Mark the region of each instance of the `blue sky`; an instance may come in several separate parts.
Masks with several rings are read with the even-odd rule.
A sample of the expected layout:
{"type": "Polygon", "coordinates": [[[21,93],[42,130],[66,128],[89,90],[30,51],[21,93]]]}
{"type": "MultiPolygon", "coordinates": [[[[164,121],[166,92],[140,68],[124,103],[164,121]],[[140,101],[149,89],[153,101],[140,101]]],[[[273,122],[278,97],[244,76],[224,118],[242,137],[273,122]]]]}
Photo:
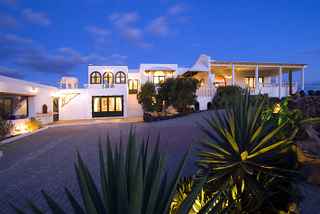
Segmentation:
{"type": "Polygon", "coordinates": [[[285,0],[252,1],[247,0],[229,1],[202,0],[186,1],[153,0],[145,1],[130,1],[118,0],[114,1],[100,0],[59,0],[49,1],[27,0],[0,0],[0,73],[29,80],[55,85],[62,75],[73,75],[79,77],[82,83],[86,83],[87,73],[87,64],[118,64],[127,65],[131,68],[137,68],[140,63],[177,63],[181,66],[189,66],[194,63],[199,54],[204,53],[218,60],[232,60],[278,62],[303,63],[309,64],[306,73],[306,82],[320,81],[320,20],[320,2],[316,0],[293,1],[285,0]]]}

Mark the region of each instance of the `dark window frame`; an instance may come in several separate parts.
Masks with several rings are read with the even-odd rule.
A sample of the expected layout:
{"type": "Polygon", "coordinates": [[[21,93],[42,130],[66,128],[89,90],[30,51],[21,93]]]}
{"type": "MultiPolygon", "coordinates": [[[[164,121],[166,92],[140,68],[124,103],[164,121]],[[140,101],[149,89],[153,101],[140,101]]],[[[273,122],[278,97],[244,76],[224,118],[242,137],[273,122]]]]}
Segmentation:
{"type": "Polygon", "coordinates": [[[100,72],[96,71],[95,71],[91,73],[90,76],[90,84],[101,84],[102,80],[102,77],[100,72]],[[99,76],[96,76],[97,75],[99,76]]]}
{"type": "Polygon", "coordinates": [[[92,96],[92,117],[105,117],[120,116],[124,116],[124,96],[122,95],[115,95],[111,96],[92,96]],[[121,98],[121,111],[109,111],[109,97],[114,98],[115,104],[116,106],[116,98],[121,98]],[[102,109],[102,101],[101,103],[102,98],[107,98],[107,105],[108,111],[104,112],[100,109],[102,109]],[[94,109],[94,102],[95,98],[99,98],[99,112],[95,112],[94,109]]]}
{"type": "Polygon", "coordinates": [[[118,84],[126,84],[126,78],[127,80],[125,72],[121,71],[118,71],[115,75],[115,83],[118,84]]]}
{"type": "Polygon", "coordinates": [[[0,117],[1,117],[8,120],[24,119],[29,117],[29,98],[26,96],[17,96],[20,97],[25,97],[26,103],[26,114],[22,115],[15,115],[13,114],[14,108],[14,100],[15,98],[11,96],[1,96],[0,99],[0,109],[3,109],[3,112],[0,111],[0,117]],[[11,104],[10,112],[8,113],[7,114],[4,110],[5,108],[5,104],[4,100],[10,100],[11,104]],[[1,101],[2,99],[2,103],[1,101]]]}
{"type": "Polygon", "coordinates": [[[114,74],[111,72],[105,72],[103,75],[103,84],[109,85],[109,81],[110,76],[107,76],[111,74],[111,84],[110,85],[113,85],[115,81],[114,80],[114,74]]]}
{"type": "MultiPolygon", "coordinates": [[[[256,87],[255,83],[256,84],[255,76],[245,76],[244,78],[245,82],[247,85],[249,88],[254,88],[256,87]],[[250,80],[254,82],[251,83],[253,83],[253,87],[250,86],[250,81],[250,80]],[[246,83],[247,81],[249,84],[246,83]]],[[[260,78],[262,81],[263,82],[259,84],[265,85],[264,84],[264,77],[262,76],[257,77],[259,78],[259,82],[260,82],[260,78]]]]}
{"type": "Polygon", "coordinates": [[[138,92],[139,86],[139,80],[137,79],[128,79],[128,84],[129,94],[136,94],[138,92]],[[137,83],[137,87],[136,88],[134,87],[135,88],[130,88],[130,83],[132,82],[136,82],[137,83]]]}
{"type": "Polygon", "coordinates": [[[158,85],[165,81],[166,77],[165,75],[155,75],[157,76],[154,75],[152,79],[152,82],[157,85],[158,85]],[[155,79],[158,79],[158,83],[155,83],[155,79]],[[164,80],[160,81],[160,78],[164,80]]]}

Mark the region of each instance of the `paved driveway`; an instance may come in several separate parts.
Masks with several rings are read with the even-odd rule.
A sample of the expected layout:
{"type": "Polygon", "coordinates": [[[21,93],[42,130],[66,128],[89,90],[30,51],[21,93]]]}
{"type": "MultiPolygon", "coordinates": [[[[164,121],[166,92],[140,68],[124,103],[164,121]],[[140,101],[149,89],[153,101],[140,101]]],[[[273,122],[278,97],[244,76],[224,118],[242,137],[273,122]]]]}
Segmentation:
{"type": "MultiPolygon", "coordinates": [[[[41,206],[43,202],[40,192],[43,189],[62,203],[69,209],[70,208],[64,197],[63,188],[66,187],[79,194],[73,165],[76,158],[76,151],[78,150],[94,174],[98,175],[97,165],[98,161],[97,148],[99,138],[104,139],[108,132],[111,137],[113,143],[118,143],[120,132],[126,135],[132,124],[124,123],[106,123],[104,124],[99,124],[51,128],[22,139],[15,143],[0,147],[4,154],[0,161],[0,213],[11,213],[12,211],[7,202],[12,202],[22,208],[25,204],[26,199],[31,199],[41,206]]],[[[177,162],[186,151],[190,144],[201,138],[202,134],[197,127],[196,122],[202,121],[202,117],[209,113],[201,113],[171,120],[152,123],[138,123],[134,125],[137,135],[141,138],[150,134],[151,139],[155,139],[160,132],[161,134],[161,145],[163,150],[168,153],[167,155],[169,167],[173,168],[177,162]]],[[[185,174],[192,172],[195,168],[192,159],[187,163],[185,174]]]]}
{"type": "MultiPolygon", "coordinates": [[[[132,124],[124,123],[106,123],[99,124],[51,128],[20,140],[15,143],[0,147],[4,154],[0,161],[0,213],[8,214],[13,212],[7,202],[11,202],[20,207],[24,207],[27,199],[31,199],[45,209],[44,202],[40,192],[41,190],[45,190],[62,204],[68,211],[72,211],[63,192],[66,186],[77,195],[79,195],[74,169],[74,162],[76,158],[76,151],[78,150],[94,174],[98,177],[98,162],[97,147],[99,138],[105,138],[108,132],[114,144],[118,143],[120,132],[127,134],[132,124]]],[[[171,120],[152,123],[141,123],[135,124],[136,133],[141,139],[149,134],[154,140],[160,132],[162,149],[168,153],[167,155],[169,168],[173,168],[191,143],[197,142],[203,135],[195,123],[203,121],[203,117],[207,116],[209,113],[205,112],[171,120]]],[[[313,187],[305,186],[303,190],[306,197],[302,206],[304,209],[303,213],[316,213],[320,208],[319,190],[313,187]]],[[[191,174],[195,169],[194,162],[191,158],[187,163],[184,174],[191,174]]]]}

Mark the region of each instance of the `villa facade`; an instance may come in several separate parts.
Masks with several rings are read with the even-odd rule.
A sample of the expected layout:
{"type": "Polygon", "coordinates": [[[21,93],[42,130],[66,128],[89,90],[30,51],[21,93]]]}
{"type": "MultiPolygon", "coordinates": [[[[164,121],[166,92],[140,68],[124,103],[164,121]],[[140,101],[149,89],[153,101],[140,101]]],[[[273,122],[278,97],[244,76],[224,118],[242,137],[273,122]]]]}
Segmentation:
{"type": "Polygon", "coordinates": [[[44,124],[53,122],[55,120],[72,120],[111,117],[122,117],[141,116],[143,113],[140,105],[137,100],[137,95],[141,85],[148,81],[159,84],[168,78],[173,78],[181,76],[197,78],[200,82],[200,86],[197,92],[197,108],[200,110],[206,110],[210,104],[217,87],[221,87],[229,85],[237,85],[249,89],[252,94],[267,94],[271,97],[284,97],[296,92],[299,89],[304,90],[304,71],[307,65],[303,64],[269,63],[249,62],[221,61],[211,60],[209,56],[201,55],[192,67],[180,67],[176,64],[140,64],[139,69],[129,69],[128,66],[112,66],[88,65],[88,81],[83,87],[79,87],[78,79],[74,77],[65,77],[61,78],[59,87],[54,87],[6,77],[0,75],[0,103],[1,115],[5,115],[16,124],[23,123],[27,118],[34,117],[38,119],[44,124]],[[293,73],[300,72],[299,82],[293,81],[293,73]]]}

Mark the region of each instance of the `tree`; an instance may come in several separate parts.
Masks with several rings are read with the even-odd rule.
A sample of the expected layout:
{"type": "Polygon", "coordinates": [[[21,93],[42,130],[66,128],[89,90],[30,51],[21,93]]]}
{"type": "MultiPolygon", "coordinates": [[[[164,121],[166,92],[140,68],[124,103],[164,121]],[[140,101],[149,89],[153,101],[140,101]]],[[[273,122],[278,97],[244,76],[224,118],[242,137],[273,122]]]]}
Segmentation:
{"type": "Polygon", "coordinates": [[[137,96],[139,104],[141,104],[144,111],[145,112],[151,112],[156,110],[156,91],[155,86],[154,84],[150,82],[147,82],[141,86],[141,90],[138,94],[137,96]]]}
{"type": "Polygon", "coordinates": [[[161,104],[164,100],[165,102],[165,106],[167,107],[171,105],[176,108],[179,112],[186,112],[189,110],[190,106],[195,104],[196,102],[196,91],[200,82],[196,79],[192,78],[186,78],[182,77],[184,78],[170,78],[160,85],[160,87],[158,91],[157,102],[161,104]]]}

